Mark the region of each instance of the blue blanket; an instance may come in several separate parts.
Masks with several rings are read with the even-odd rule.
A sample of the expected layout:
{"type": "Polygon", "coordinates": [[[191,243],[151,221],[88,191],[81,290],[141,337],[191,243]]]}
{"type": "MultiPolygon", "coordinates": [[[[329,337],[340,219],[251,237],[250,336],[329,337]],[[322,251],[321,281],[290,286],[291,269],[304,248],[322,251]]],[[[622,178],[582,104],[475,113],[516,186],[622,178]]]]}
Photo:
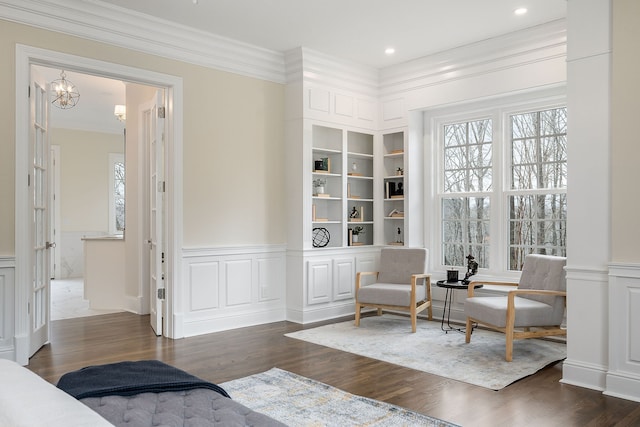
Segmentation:
{"type": "Polygon", "coordinates": [[[77,399],[89,397],[101,397],[111,395],[129,396],[147,392],[157,393],[161,392],[190,390],[200,388],[211,389],[226,397],[230,397],[224,389],[217,385],[200,379],[186,372],[156,360],[148,360],[144,361],[131,361],[87,367],[63,375],[56,386],[77,399]]]}

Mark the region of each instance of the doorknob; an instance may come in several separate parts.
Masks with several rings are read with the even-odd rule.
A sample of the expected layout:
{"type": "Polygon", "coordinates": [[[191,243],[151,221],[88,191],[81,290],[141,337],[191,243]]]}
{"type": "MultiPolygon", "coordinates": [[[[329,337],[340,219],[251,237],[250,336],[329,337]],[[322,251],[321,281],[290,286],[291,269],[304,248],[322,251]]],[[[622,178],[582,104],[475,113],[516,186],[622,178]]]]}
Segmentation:
{"type": "Polygon", "coordinates": [[[46,242],[45,248],[47,249],[54,248],[56,247],[56,243],[54,242],[46,242]]]}

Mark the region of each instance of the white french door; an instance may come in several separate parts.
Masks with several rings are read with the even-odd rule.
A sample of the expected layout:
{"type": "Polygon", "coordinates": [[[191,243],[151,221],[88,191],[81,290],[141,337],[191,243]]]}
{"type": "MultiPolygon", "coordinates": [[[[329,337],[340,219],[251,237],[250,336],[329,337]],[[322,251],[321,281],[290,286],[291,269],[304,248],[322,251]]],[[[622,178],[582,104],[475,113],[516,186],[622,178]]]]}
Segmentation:
{"type": "Polygon", "coordinates": [[[29,357],[48,342],[49,338],[50,258],[48,251],[54,244],[49,241],[49,191],[48,174],[50,149],[48,137],[48,121],[49,107],[47,85],[46,81],[31,66],[29,157],[30,162],[29,181],[29,205],[32,224],[31,243],[32,270],[30,276],[31,290],[29,298],[29,357]]]}
{"type": "Polygon", "coordinates": [[[155,103],[151,108],[144,111],[145,138],[149,156],[149,195],[150,199],[149,208],[149,235],[150,263],[149,267],[150,287],[150,320],[151,326],[157,335],[163,335],[163,318],[165,295],[165,255],[163,233],[164,235],[164,200],[165,190],[164,169],[165,165],[164,152],[165,118],[163,103],[163,90],[157,90],[155,103]]]}

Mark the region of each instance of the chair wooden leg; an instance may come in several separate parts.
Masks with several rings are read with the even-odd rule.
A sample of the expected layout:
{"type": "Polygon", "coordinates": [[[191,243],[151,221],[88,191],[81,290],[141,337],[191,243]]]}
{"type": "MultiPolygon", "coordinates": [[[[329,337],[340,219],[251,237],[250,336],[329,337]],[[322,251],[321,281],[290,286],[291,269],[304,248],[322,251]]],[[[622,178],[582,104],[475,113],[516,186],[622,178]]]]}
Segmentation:
{"type": "Polygon", "coordinates": [[[428,320],[433,320],[432,305],[430,301],[428,308],[428,320]]]}
{"type": "Polygon", "coordinates": [[[468,343],[470,342],[473,324],[472,326],[472,322],[473,323],[471,319],[468,317],[467,316],[466,325],[465,342],[468,343]]]}
{"type": "Polygon", "coordinates": [[[415,333],[417,329],[417,311],[415,305],[411,307],[411,320],[412,332],[415,333]]]}
{"type": "Polygon", "coordinates": [[[511,362],[512,361],[513,353],[513,330],[509,331],[511,332],[507,331],[506,336],[506,353],[505,358],[507,362],[511,362]]]}
{"type": "Polygon", "coordinates": [[[383,312],[382,308],[378,308],[377,310],[377,314],[378,316],[382,316],[383,312]]]}
{"type": "Polygon", "coordinates": [[[361,305],[358,303],[356,303],[355,312],[355,326],[358,327],[360,326],[360,315],[361,305]]]}

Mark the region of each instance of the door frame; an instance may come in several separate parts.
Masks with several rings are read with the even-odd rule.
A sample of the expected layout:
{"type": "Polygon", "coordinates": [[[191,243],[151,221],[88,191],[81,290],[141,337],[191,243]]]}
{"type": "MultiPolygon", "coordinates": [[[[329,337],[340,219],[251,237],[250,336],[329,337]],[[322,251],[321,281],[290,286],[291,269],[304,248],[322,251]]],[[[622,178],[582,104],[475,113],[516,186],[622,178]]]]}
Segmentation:
{"type": "MultiPolygon", "coordinates": [[[[28,213],[29,137],[29,101],[26,91],[30,84],[30,65],[39,65],[62,69],[162,88],[166,91],[166,110],[167,130],[165,150],[165,174],[166,196],[165,212],[167,219],[165,242],[167,272],[165,277],[166,299],[164,316],[165,320],[163,335],[173,339],[182,337],[182,326],[175,316],[179,315],[178,302],[182,260],[182,229],[183,207],[182,193],[183,173],[182,161],[183,115],[183,78],[156,72],[20,44],[16,44],[16,131],[15,223],[15,360],[22,365],[28,364],[29,336],[29,303],[32,263],[30,253],[31,220],[28,213]]],[[[144,289],[138,289],[139,295],[143,295],[144,289]]]]}

